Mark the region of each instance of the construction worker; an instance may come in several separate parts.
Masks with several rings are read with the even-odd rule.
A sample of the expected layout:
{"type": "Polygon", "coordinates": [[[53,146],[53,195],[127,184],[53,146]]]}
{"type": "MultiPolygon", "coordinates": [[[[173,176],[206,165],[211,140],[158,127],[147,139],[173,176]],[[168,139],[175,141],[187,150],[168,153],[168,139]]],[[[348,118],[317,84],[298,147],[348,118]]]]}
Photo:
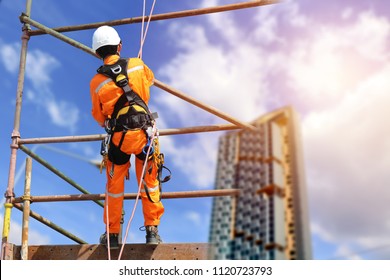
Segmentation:
{"type": "MultiPolygon", "coordinates": [[[[122,48],[122,42],[116,30],[109,26],[101,26],[94,32],[92,40],[92,47],[98,56],[103,59],[104,64],[98,69],[98,73],[93,77],[90,83],[90,92],[92,103],[92,115],[99,125],[105,128],[110,135],[106,164],[107,187],[107,196],[105,201],[103,218],[107,230],[100,238],[100,243],[107,246],[108,240],[111,249],[118,248],[120,227],[122,216],[124,193],[124,180],[129,178],[130,158],[131,154],[135,155],[135,168],[138,184],[140,182],[147,149],[151,139],[150,133],[155,121],[147,106],[150,96],[150,87],[153,83],[154,75],[141,59],[137,58],[124,59],[119,56],[122,48]]],[[[142,181],[141,196],[147,244],[157,244],[161,242],[157,227],[164,212],[164,207],[160,200],[160,193],[158,177],[158,168],[154,160],[148,158],[147,165],[142,181]]]]}

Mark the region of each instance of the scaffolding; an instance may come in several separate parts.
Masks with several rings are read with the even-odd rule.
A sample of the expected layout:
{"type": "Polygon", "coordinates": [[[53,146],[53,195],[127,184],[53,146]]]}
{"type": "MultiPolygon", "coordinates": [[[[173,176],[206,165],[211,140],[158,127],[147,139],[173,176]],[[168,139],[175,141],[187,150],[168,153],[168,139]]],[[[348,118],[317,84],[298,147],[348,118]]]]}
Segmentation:
{"type": "MultiPolygon", "coordinates": [[[[30,16],[31,12],[32,0],[26,0],[26,11],[19,16],[23,26],[22,30],[20,59],[16,95],[16,104],[13,129],[11,136],[11,150],[7,188],[5,193],[4,220],[2,239],[1,259],[32,259],[31,254],[35,254],[35,258],[47,259],[49,254],[53,255],[51,259],[82,259],[91,258],[104,259],[106,256],[98,245],[88,245],[86,242],[30,209],[30,202],[69,201],[92,201],[103,207],[101,200],[105,200],[105,194],[92,194],[29,149],[24,145],[29,144],[63,143],[70,142],[100,141],[105,138],[106,134],[86,135],[76,135],[59,137],[31,138],[22,139],[20,133],[20,122],[25,74],[27,52],[29,39],[33,36],[48,34],[81,50],[93,56],[97,57],[92,49],[64,35],[65,32],[94,29],[103,25],[113,26],[139,23],[143,20],[157,21],[250,8],[278,3],[274,0],[258,0],[205,8],[181,11],[138,17],[54,28],[50,28],[34,20],[30,16]],[[38,162],[82,193],[77,195],[31,196],[30,191],[31,185],[32,159],[38,162]],[[57,246],[55,250],[48,248],[40,250],[40,256],[37,252],[37,248],[28,245],[28,228],[29,216],[67,237],[79,244],[78,250],[71,246],[62,249],[57,246]],[[29,156],[26,158],[24,195],[15,198],[14,189],[17,153],[19,149],[29,156]],[[13,207],[23,212],[22,231],[22,242],[19,248],[9,242],[11,212],[13,207]],[[31,26],[37,28],[32,31],[31,26]]],[[[201,102],[182,92],[156,79],[153,85],[228,122],[228,124],[221,124],[179,128],[159,129],[159,136],[243,129],[257,129],[252,125],[241,121],[213,107],[201,102]]],[[[207,258],[207,246],[200,244],[177,245],[166,244],[156,251],[150,247],[146,251],[144,246],[131,245],[130,251],[138,247],[137,254],[131,254],[134,259],[152,259],[156,258],[165,259],[192,259],[207,258]],[[199,254],[193,253],[198,250],[199,254]]],[[[232,196],[239,196],[239,190],[235,189],[223,190],[198,190],[178,192],[163,192],[162,199],[201,197],[232,196]]],[[[138,194],[125,194],[125,199],[135,199],[138,194]]]]}

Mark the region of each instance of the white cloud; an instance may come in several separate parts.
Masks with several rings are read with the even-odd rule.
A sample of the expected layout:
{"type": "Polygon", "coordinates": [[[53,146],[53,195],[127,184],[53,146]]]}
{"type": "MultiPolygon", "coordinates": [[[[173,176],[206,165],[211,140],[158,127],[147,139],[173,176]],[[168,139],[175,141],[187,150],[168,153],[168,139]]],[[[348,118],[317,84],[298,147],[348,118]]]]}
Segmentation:
{"type": "Polygon", "coordinates": [[[79,109],[72,103],[57,97],[52,91],[52,76],[54,71],[60,66],[60,62],[54,57],[47,53],[37,50],[32,50],[27,54],[26,77],[32,83],[33,89],[28,89],[26,92],[26,97],[31,103],[44,109],[50,117],[51,122],[57,126],[69,129],[71,132],[75,132],[79,118],[79,109]]]}
{"type": "MultiPolygon", "coordinates": [[[[25,72],[26,78],[32,82],[35,88],[39,88],[42,87],[47,88],[51,82],[51,74],[53,70],[60,66],[59,61],[52,56],[39,50],[35,49],[36,50],[28,50],[26,60],[26,70],[25,72]]],[[[3,43],[0,40],[0,55],[1,61],[8,72],[12,74],[16,74],[19,70],[20,52],[21,47],[20,43],[3,43]]]]}
{"type": "Polygon", "coordinates": [[[276,18],[274,17],[270,17],[268,13],[269,12],[262,12],[266,10],[260,10],[259,15],[256,19],[258,23],[258,27],[256,29],[254,33],[254,35],[258,41],[262,42],[264,44],[268,44],[276,41],[280,41],[280,38],[278,38],[276,30],[278,22],[276,18]]]}
{"type": "Polygon", "coordinates": [[[76,130],[80,112],[78,108],[72,103],[68,102],[64,100],[57,100],[50,88],[44,89],[44,86],[40,92],[37,88],[33,91],[27,89],[26,96],[30,103],[42,108],[46,111],[49,116],[50,121],[57,126],[69,129],[73,134],[76,130]]]}
{"type": "Polygon", "coordinates": [[[53,71],[60,66],[60,62],[55,58],[49,54],[36,49],[28,51],[26,61],[26,76],[33,84],[36,89],[49,87],[52,80],[51,76],[53,71]]]}
{"type": "MultiPolygon", "coordinates": [[[[50,244],[50,240],[49,236],[45,235],[44,235],[40,232],[38,232],[29,228],[28,237],[28,244],[33,245],[43,245],[50,244]]],[[[22,241],[21,237],[22,235],[22,228],[21,224],[14,221],[11,221],[10,231],[9,238],[9,242],[16,245],[21,245],[22,241]]]]}
{"type": "Polygon", "coordinates": [[[347,245],[343,245],[339,246],[336,252],[335,257],[343,259],[356,260],[360,260],[361,258],[358,254],[347,245]]]}
{"type": "MultiPolygon", "coordinates": [[[[47,112],[52,123],[60,127],[67,128],[72,132],[75,131],[79,117],[79,110],[73,103],[60,99],[53,94],[51,86],[53,72],[61,65],[59,61],[48,53],[46,53],[37,49],[27,51],[25,78],[33,84],[31,88],[26,84],[24,85],[26,94],[26,98],[30,103],[42,108],[47,112]]],[[[17,74],[19,68],[20,52],[21,47],[19,43],[12,43],[8,44],[0,42],[0,59],[7,71],[12,74],[17,74]]]]}
{"type": "Polygon", "coordinates": [[[342,13],[341,18],[343,19],[347,19],[351,18],[351,15],[352,17],[354,11],[353,10],[351,7],[349,7],[345,9],[342,13]]]}
{"type": "Polygon", "coordinates": [[[3,64],[7,71],[13,74],[17,73],[19,64],[19,55],[20,45],[19,43],[7,44],[1,44],[1,40],[0,42],[0,54],[1,60],[3,64]]]}
{"type": "Polygon", "coordinates": [[[311,229],[312,234],[314,234],[318,236],[323,240],[329,243],[335,243],[336,241],[336,240],[332,234],[324,227],[323,227],[316,223],[311,223],[310,229],[311,229]]]}
{"type": "Polygon", "coordinates": [[[171,171],[176,170],[180,170],[188,178],[188,182],[194,184],[196,188],[211,188],[214,178],[216,164],[215,160],[217,155],[215,147],[216,147],[218,138],[214,135],[200,134],[193,134],[191,141],[180,142],[180,140],[176,140],[174,136],[162,137],[160,142],[162,152],[166,154],[166,158],[170,157],[173,165],[174,165],[174,169],[170,167],[171,171]]]}
{"type": "Polygon", "coordinates": [[[361,54],[368,58],[379,61],[388,60],[390,57],[388,50],[390,43],[390,21],[386,18],[375,15],[373,11],[366,11],[359,14],[358,20],[355,25],[350,28],[346,33],[347,37],[343,37],[347,39],[350,37],[355,42],[355,46],[361,54]]]}
{"type": "MultiPolygon", "coordinates": [[[[172,61],[158,71],[158,75],[167,79],[172,86],[205,103],[243,120],[250,121],[259,115],[259,111],[264,111],[264,106],[261,101],[269,94],[264,69],[269,67],[268,62],[264,57],[261,48],[244,40],[238,45],[227,47],[223,44],[227,41],[228,35],[222,43],[218,44],[210,41],[206,34],[206,29],[201,26],[171,24],[171,35],[181,50],[172,61]],[[240,108],[246,108],[237,111],[237,103],[240,108]]],[[[192,110],[182,109],[171,97],[161,101],[167,106],[174,107],[176,113],[184,119],[191,120],[192,110]]],[[[220,29],[225,25],[216,20],[216,30],[220,29]]],[[[224,31],[230,33],[229,29],[227,25],[224,31]]],[[[199,114],[197,118],[204,116],[199,114]]]]}
{"type": "Polygon", "coordinates": [[[311,106],[310,110],[321,109],[327,106],[331,106],[340,102],[348,91],[355,91],[359,83],[380,69],[389,56],[386,50],[389,46],[390,28],[390,23],[382,18],[376,17],[370,12],[363,12],[357,18],[356,22],[342,27],[318,24],[312,27],[317,31],[311,37],[293,41],[291,51],[287,58],[290,87],[304,100],[306,104],[311,106]]]}
{"type": "MultiPolygon", "coordinates": [[[[206,16],[210,26],[210,28],[214,33],[216,30],[216,35],[221,37],[226,45],[231,46],[235,46],[244,40],[244,35],[241,31],[239,27],[232,16],[228,13],[215,13],[206,16]]],[[[218,6],[219,4],[217,0],[212,1],[213,3],[209,3],[211,1],[205,0],[203,2],[209,5],[214,6],[218,6]]]]}
{"type": "Polygon", "coordinates": [[[189,220],[190,221],[196,226],[200,226],[202,224],[202,220],[201,215],[197,212],[193,211],[190,211],[185,213],[185,220],[189,220]]]}
{"type": "Polygon", "coordinates": [[[300,10],[299,4],[295,2],[292,0],[288,0],[288,5],[284,6],[286,10],[285,12],[286,14],[285,18],[290,22],[292,26],[297,27],[304,27],[308,26],[309,23],[308,16],[304,15],[300,10]]]}
{"type": "Polygon", "coordinates": [[[289,68],[291,85],[305,102],[307,115],[303,122],[303,128],[307,170],[312,208],[311,216],[315,221],[314,233],[327,242],[342,244],[336,253],[337,257],[361,258],[351,253],[356,248],[363,249],[382,244],[390,233],[390,229],[386,226],[389,222],[390,210],[388,206],[390,190],[387,186],[390,176],[387,170],[390,163],[390,130],[384,121],[390,119],[390,99],[389,95],[390,85],[388,78],[390,74],[390,63],[388,59],[388,40],[390,36],[389,22],[369,12],[364,12],[358,16],[356,21],[342,28],[326,26],[311,38],[306,38],[296,42],[289,68]]]}
{"type": "Polygon", "coordinates": [[[48,112],[51,117],[52,122],[57,125],[63,127],[69,127],[73,132],[76,128],[76,126],[78,121],[79,113],[79,109],[72,104],[68,102],[64,101],[55,102],[54,100],[47,100],[47,104],[46,104],[48,112]]]}
{"type": "Polygon", "coordinates": [[[353,236],[380,236],[390,234],[389,229],[384,225],[390,214],[390,209],[385,206],[390,196],[390,189],[386,188],[386,182],[390,181],[390,176],[387,171],[390,161],[390,154],[385,151],[390,151],[390,131],[383,122],[384,119],[390,119],[389,107],[390,103],[389,91],[390,85],[386,77],[390,76],[390,66],[383,71],[367,80],[354,92],[344,96],[344,98],[339,104],[320,113],[311,113],[304,122],[304,139],[306,147],[307,163],[310,167],[309,175],[314,176],[310,180],[317,217],[341,239],[353,236]],[[332,205],[332,211],[329,211],[329,205],[332,205]]]}
{"type": "MultiPolygon", "coordinates": [[[[284,44],[287,48],[289,45],[289,34],[282,34],[284,25],[290,28],[295,28],[302,29],[309,25],[309,20],[307,16],[301,13],[298,3],[290,0],[286,0],[282,5],[272,5],[260,8],[256,10],[256,14],[254,20],[256,27],[250,31],[249,36],[253,35],[258,42],[265,45],[273,43],[284,44]]],[[[274,50],[271,54],[275,54],[274,50]]]]}

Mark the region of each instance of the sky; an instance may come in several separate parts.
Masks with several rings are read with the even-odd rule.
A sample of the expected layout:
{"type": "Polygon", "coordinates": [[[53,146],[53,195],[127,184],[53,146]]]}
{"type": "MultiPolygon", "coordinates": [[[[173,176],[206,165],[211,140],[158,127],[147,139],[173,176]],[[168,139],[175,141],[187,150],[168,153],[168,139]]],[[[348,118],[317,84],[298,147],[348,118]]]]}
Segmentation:
{"type": "MultiPolygon", "coordinates": [[[[286,0],[277,4],[217,14],[151,22],[143,49],[143,60],[153,71],[157,79],[242,121],[249,122],[270,111],[286,106],[292,106],[300,116],[309,208],[309,219],[314,259],[390,259],[390,247],[390,127],[387,123],[390,115],[390,2],[382,0],[365,1],[361,0],[330,1],[286,0]]],[[[49,35],[33,36],[29,41],[20,130],[22,138],[88,135],[104,133],[91,116],[89,82],[102,61],[49,35]]],[[[21,24],[18,18],[25,9],[24,1],[2,0],[0,4],[0,78],[2,103],[0,113],[3,128],[0,134],[0,186],[7,189],[11,135],[13,129],[21,40],[21,24]]],[[[171,181],[163,185],[163,191],[214,189],[218,137],[224,132],[214,132],[159,137],[167,165],[174,172],[171,181]]],[[[31,18],[49,27],[65,26],[141,16],[143,1],[116,1],[116,6],[107,6],[107,1],[57,1],[41,0],[32,2],[31,18]]],[[[100,160],[100,142],[82,142],[27,146],[91,193],[104,193],[105,177],[90,161],[100,160]]],[[[164,200],[166,211],[158,228],[164,242],[207,242],[212,198],[164,200]]],[[[33,210],[89,243],[96,244],[104,228],[101,207],[91,202],[50,202],[32,204],[33,210]]],[[[151,110],[159,112],[158,127],[162,129],[227,123],[222,120],[157,88],[151,87],[151,110]]],[[[34,161],[32,176],[32,195],[77,194],[76,190],[34,161]]],[[[30,219],[29,244],[71,244],[75,243],[32,219],[30,219]]],[[[168,2],[156,1],[154,14],[234,3],[226,0],[198,1],[177,0],[168,2]]],[[[122,56],[137,56],[140,49],[141,23],[116,27],[123,41],[122,56]]],[[[141,205],[136,205],[135,219],[130,224],[128,243],[144,243],[144,233],[138,230],[143,223],[141,205]]],[[[15,192],[18,197],[23,193],[25,154],[19,150],[17,158],[15,192]]],[[[21,212],[13,208],[10,243],[21,243],[21,212]]],[[[93,29],[63,34],[90,47],[93,29]]],[[[134,207],[134,201],[125,201],[125,226],[134,207]]],[[[134,173],[126,184],[126,192],[135,192],[137,188],[134,173]]],[[[150,11],[152,1],[147,1],[146,14],[150,11]]],[[[0,208],[4,213],[3,199],[0,208]]]]}

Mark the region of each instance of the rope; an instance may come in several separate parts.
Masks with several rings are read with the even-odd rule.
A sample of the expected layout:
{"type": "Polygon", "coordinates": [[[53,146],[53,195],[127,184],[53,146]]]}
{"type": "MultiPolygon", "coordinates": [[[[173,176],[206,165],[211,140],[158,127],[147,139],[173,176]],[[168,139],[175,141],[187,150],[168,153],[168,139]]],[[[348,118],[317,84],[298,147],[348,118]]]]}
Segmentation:
{"type": "MultiPolygon", "coordinates": [[[[148,161],[148,159],[151,149],[152,145],[149,145],[141,174],[140,178],[139,179],[139,183],[138,190],[133,209],[129,220],[126,228],[126,232],[124,237],[122,241],[122,244],[120,252],[118,258],[119,261],[123,252],[124,246],[126,242],[131,223],[134,217],[135,212],[139,199],[140,196],[143,179],[148,161]]],[[[153,143],[154,139],[155,138],[157,134],[156,123],[154,123],[153,126],[153,131],[151,139],[151,143],[153,143]]]]}
{"type": "Polygon", "coordinates": [[[143,10],[142,23],[141,38],[140,43],[140,47],[138,55],[139,58],[142,59],[142,53],[143,47],[146,37],[149,26],[153,12],[155,6],[156,0],[154,0],[152,5],[148,19],[147,25],[145,30],[144,31],[144,26],[145,12],[146,0],[144,0],[143,10]]]}
{"type": "Polygon", "coordinates": [[[105,213],[106,215],[106,238],[107,242],[108,256],[108,260],[111,260],[110,244],[110,240],[109,235],[110,237],[109,228],[109,213],[108,196],[108,185],[106,185],[106,193],[105,197],[106,209],[105,213]]]}
{"type": "Polygon", "coordinates": [[[142,20],[141,29],[140,46],[140,51],[139,49],[138,57],[142,59],[142,43],[144,39],[144,28],[145,16],[146,4],[146,0],[144,0],[143,3],[143,7],[142,20]]]}

